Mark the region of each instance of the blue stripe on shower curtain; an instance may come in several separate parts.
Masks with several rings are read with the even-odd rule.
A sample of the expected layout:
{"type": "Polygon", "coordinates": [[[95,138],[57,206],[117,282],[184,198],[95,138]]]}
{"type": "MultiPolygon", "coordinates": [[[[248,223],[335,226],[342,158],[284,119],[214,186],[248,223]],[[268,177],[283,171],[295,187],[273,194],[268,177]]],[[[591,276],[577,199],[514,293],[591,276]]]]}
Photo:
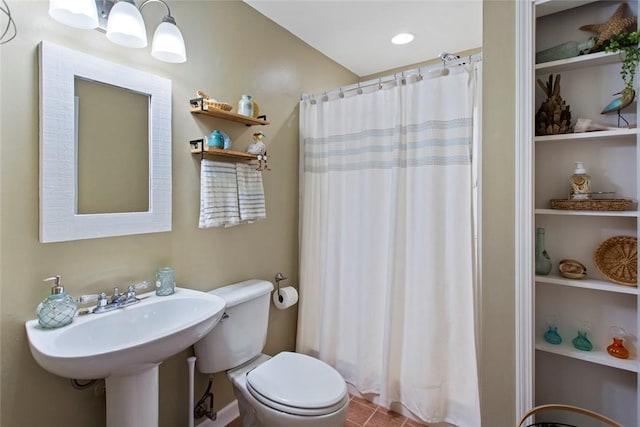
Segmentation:
{"type": "Polygon", "coordinates": [[[333,135],[325,137],[304,137],[304,168],[306,172],[316,173],[330,171],[340,171],[370,169],[384,169],[392,167],[411,167],[427,165],[438,165],[471,164],[472,130],[472,117],[447,120],[433,120],[411,125],[382,129],[372,129],[354,133],[333,135]]]}

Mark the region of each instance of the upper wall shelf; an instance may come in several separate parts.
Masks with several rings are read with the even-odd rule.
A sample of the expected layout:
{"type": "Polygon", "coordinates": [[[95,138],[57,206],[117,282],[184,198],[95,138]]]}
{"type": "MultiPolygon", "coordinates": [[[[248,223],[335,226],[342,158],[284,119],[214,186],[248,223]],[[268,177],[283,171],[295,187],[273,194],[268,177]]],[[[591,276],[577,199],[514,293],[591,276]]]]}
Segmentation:
{"type": "Polygon", "coordinates": [[[610,64],[621,62],[620,54],[617,52],[608,53],[604,51],[595,53],[584,55],[553,61],[546,62],[535,65],[535,74],[546,73],[555,73],[588,67],[610,64]]]}
{"type": "Polygon", "coordinates": [[[256,118],[246,116],[218,109],[204,109],[203,104],[203,98],[195,98],[190,100],[190,110],[192,114],[201,114],[226,120],[244,124],[248,126],[263,125],[269,125],[270,123],[266,120],[266,116],[260,116],[256,118]]]}
{"type": "Polygon", "coordinates": [[[593,3],[598,0],[576,0],[572,1],[544,0],[535,0],[535,5],[536,17],[540,17],[556,13],[585,5],[591,3],[593,3]]]}

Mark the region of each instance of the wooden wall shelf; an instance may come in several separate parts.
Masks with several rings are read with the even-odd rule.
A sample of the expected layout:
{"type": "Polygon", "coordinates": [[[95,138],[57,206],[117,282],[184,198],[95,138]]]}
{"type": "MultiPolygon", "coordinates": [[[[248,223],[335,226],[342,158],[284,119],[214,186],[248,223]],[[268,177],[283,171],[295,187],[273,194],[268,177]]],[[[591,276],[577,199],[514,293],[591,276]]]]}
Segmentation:
{"type": "Polygon", "coordinates": [[[208,109],[203,105],[203,98],[195,98],[190,100],[190,110],[192,114],[201,114],[217,118],[240,123],[250,126],[263,125],[269,125],[270,123],[266,120],[266,116],[260,116],[257,118],[250,117],[214,108],[208,109]]]}
{"type": "Polygon", "coordinates": [[[251,161],[258,160],[258,156],[254,154],[243,152],[230,150],[226,150],[214,147],[210,147],[205,144],[203,139],[189,141],[191,147],[190,150],[192,154],[198,154],[202,157],[210,157],[225,158],[237,161],[251,161]]]}

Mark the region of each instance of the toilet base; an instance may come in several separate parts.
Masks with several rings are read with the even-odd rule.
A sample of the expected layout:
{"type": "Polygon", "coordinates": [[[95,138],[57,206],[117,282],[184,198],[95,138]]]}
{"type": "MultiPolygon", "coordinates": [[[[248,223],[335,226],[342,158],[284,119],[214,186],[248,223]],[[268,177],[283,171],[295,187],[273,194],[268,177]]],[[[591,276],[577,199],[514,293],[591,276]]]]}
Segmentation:
{"type": "Polygon", "coordinates": [[[227,372],[228,376],[232,383],[234,394],[237,400],[243,427],[343,427],[346,421],[349,399],[348,393],[343,399],[344,404],[338,410],[328,414],[315,416],[306,416],[294,415],[271,408],[258,401],[255,397],[253,397],[247,388],[246,379],[246,373],[254,367],[269,359],[269,356],[262,355],[239,368],[227,372]]]}
{"type": "Polygon", "coordinates": [[[242,427],[343,427],[347,419],[348,400],[340,410],[326,415],[310,417],[306,417],[284,413],[261,405],[259,402],[255,401],[251,405],[242,392],[243,391],[234,386],[234,394],[237,400],[240,413],[240,419],[242,423],[242,427]]]}

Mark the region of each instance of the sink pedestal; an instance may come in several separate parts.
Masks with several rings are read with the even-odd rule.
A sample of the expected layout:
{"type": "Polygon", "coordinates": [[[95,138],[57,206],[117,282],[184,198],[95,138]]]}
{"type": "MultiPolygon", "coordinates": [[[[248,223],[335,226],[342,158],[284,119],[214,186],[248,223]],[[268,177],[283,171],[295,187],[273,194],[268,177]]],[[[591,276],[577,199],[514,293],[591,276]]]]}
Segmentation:
{"type": "Polygon", "coordinates": [[[106,427],[158,427],[159,369],[159,364],[148,369],[125,376],[110,376],[105,379],[106,389],[106,427]]]}

